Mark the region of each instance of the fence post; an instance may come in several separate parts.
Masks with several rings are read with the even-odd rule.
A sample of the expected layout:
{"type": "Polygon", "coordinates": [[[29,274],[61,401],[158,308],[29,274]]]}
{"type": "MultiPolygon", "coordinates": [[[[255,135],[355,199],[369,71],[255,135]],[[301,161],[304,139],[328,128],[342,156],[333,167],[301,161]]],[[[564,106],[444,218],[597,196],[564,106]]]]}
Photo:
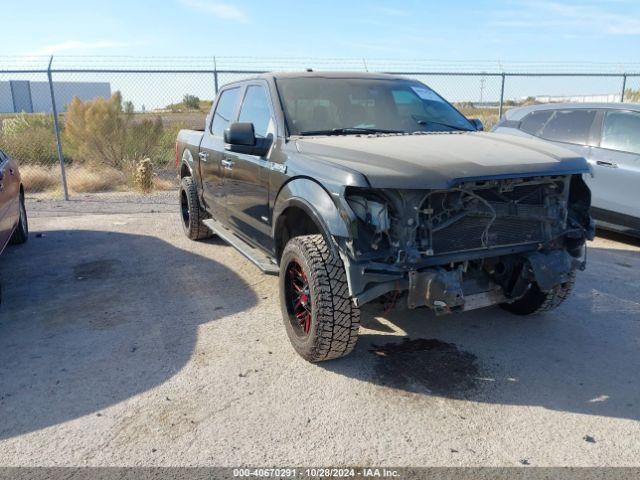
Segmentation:
{"type": "Polygon", "coordinates": [[[219,88],[218,78],[217,63],[215,55],[214,58],[214,85],[215,93],[217,96],[219,88]]]}
{"type": "Polygon", "coordinates": [[[623,74],[622,90],[621,94],[621,98],[620,102],[622,103],[624,102],[626,86],[627,78],[627,73],[623,74]]]}
{"type": "Polygon", "coordinates": [[[500,95],[499,112],[499,119],[502,119],[503,113],[504,101],[504,97],[505,81],[506,77],[505,73],[501,73],[501,91],[500,95]]]}
{"type": "Polygon", "coordinates": [[[58,116],[55,98],[51,67],[52,65],[53,57],[51,55],[47,71],[52,107],[55,134],[56,136],[57,150],[61,171],[61,175],[64,193],[64,198],[67,202],[69,199],[66,176],[61,140],[58,118],[58,116]]]}

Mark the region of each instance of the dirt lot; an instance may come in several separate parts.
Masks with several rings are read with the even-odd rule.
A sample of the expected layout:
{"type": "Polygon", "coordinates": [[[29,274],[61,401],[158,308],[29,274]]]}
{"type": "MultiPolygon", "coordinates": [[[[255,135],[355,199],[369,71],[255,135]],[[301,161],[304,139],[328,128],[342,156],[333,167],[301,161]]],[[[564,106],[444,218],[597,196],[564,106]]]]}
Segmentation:
{"type": "Polygon", "coordinates": [[[342,360],[312,366],[299,358],[290,347],[281,323],[276,278],[263,275],[232,248],[219,241],[192,243],[180,232],[172,196],[160,195],[137,204],[88,198],[70,203],[29,200],[32,234],[27,245],[9,248],[0,260],[4,302],[0,308],[0,465],[375,465],[412,466],[435,465],[638,465],[640,450],[640,243],[619,237],[598,238],[591,246],[588,270],[580,275],[574,296],[556,312],[539,318],[516,318],[496,308],[439,318],[424,311],[385,315],[369,308],[355,353],[342,360]]]}

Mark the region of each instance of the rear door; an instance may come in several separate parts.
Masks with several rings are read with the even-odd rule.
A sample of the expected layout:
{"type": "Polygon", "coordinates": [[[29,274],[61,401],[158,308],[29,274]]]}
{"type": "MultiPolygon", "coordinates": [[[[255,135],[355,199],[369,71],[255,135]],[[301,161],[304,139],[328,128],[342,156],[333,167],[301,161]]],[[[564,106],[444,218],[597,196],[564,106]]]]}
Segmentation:
{"type": "Polygon", "coordinates": [[[640,112],[620,110],[602,110],[601,115],[601,133],[598,146],[593,148],[591,157],[594,167],[595,178],[592,183],[593,206],[600,209],[640,219],[640,112]]]}
{"type": "Polygon", "coordinates": [[[203,189],[203,197],[209,211],[216,220],[226,223],[227,210],[225,204],[224,192],[225,172],[222,165],[222,161],[226,156],[223,137],[224,131],[237,116],[237,112],[240,102],[241,86],[232,86],[224,89],[219,93],[214,110],[201,142],[199,154],[199,166],[203,189]]]}
{"type": "MultiPolygon", "coordinates": [[[[272,247],[268,200],[269,190],[269,154],[263,157],[241,153],[227,152],[222,161],[226,176],[224,191],[230,225],[246,238],[262,246],[268,250],[272,247]]],[[[238,122],[253,123],[256,138],[266,138],[269,134],[275,139],[277,135],[274,112],[266,82],[256,81],[247,84],[243,94],[243,98],[238,115],[238,122]]]]}
{"type": "Polygon", "coordinates": [[[4,248],[10,237],[16,218],[14,211],[15,207],[14,199],[11,197],[13,190],[11,183],[11,175],[8,157],[0,150],[0,252],[4,248]]]}

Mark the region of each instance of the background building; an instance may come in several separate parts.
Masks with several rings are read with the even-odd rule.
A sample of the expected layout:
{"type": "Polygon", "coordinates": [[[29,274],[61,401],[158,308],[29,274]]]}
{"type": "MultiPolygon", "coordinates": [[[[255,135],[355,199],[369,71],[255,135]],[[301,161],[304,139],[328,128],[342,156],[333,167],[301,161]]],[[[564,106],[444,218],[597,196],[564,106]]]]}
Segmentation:
{"type": "MultiPolygon", "coordinates": [[[[16,80],[0,82],[0,113],[15,113],[23,111],[29,113],[52,113],[52,107],[49,83],[40,81],[16,80]]],[[[107,99],[111,96],[111,87],[109,82],[53,82],[57,110],[62,113],[75,96],[84,101],[94,99],[99,97],[107,99]]]]}

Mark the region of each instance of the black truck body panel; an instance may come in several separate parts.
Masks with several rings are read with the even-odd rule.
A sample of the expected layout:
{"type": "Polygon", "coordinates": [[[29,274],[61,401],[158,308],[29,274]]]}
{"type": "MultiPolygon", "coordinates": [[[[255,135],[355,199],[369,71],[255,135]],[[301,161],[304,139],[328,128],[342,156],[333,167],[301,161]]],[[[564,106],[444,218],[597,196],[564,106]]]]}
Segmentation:
{"type": "Polygon", "coordinates": [[[408,291],[409,307],[425,305],[438,310],[444,301],[447,311],[488,305],[517,298],[520,291],[493,271],[493,267],[534,272],[543,270],[544,262],[555,275],[544,279],[547,285],[564,280],[567,268],[584,268],[584,241],[593,236],[594,227],[589,214],[590,196],[580,175],[589,173],[587,162],[570,151],[535,141],[480,132],[427,132],[290,136],[278,87],[278,78],[391,79],[385,75],[325,73],[269,74],[226,85],[217,96],[202,132],[182,130],[177,139],[176,152],[181,174],[195,177],[202,208],[252,246],[260,248],[277,262],[287,240],[296,234],[322,233],[343,261],[353,301],[361,305],[394,290],[408,291]],[[241,93],[229,125],[239,121],[240,105],[252,85],[262,87],[267,95],[270,121],[266,139],[271,145],[265,156],[240,153],[211,130],[219,98],[228,90],[239,88],[241,93]],[[455,289],[460,290],[460,299],[453,301],[447,296],[455,289]]]}

